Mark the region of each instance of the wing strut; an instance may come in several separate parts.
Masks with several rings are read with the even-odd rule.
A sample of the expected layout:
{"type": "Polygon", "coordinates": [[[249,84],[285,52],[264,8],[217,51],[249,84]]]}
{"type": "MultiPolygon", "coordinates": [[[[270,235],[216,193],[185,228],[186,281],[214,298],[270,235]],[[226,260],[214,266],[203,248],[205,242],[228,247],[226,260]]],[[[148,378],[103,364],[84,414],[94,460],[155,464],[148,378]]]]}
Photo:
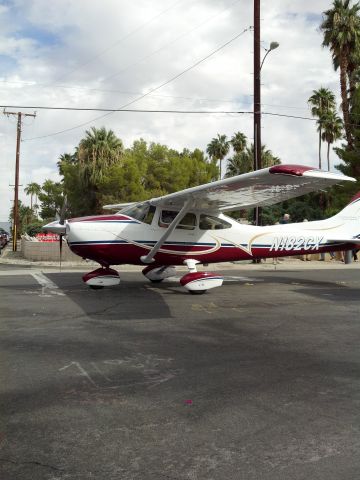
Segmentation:
{"type": "Polygon", "coordinates": [[[154,260],[153,258],[176,227],[185,214],[191,207],[193,201],[191,198],[186,201],[181,209],[174,219],[170,224],[164,233],[154,246],[146,256],[140,256],[141,261],[145,264],[151,264],[154,260]]]}

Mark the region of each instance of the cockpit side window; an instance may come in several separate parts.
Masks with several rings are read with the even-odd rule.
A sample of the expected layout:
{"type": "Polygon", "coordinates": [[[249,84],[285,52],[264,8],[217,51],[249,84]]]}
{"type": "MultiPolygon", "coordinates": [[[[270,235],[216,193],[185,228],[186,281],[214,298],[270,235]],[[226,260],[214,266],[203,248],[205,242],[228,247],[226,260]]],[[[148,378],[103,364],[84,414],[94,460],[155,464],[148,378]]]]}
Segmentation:
{"type": "MultiPolygon", "coordinates": [[[[176,228],[177,229],[184,229],[191,230],[195,229],[196,225],[196,215],[192,213],[187,213],[180,221],[176,228]]],[[[177,211],[166,210],[162,210],[160,214],[159,221],[159,226],[164,228],[168,228],[168,227],[172,222],[179,212],[177,211]]]]}
{"type": "Polygon", "coordinates": [[[205,214],[200,214],[200,219],[199,226],[201,230],[215,230],[231,228],[231,224],[228,222],[220,218],[205,214]]]}
{"type": "Polygon", "coordinates": [[[151,205],[148,203],[143,203],[141,204],[137,204],[122,210],[119,213],[126,215],[146,224],[151,224],[155,213],[156,207],[151,205]]]}

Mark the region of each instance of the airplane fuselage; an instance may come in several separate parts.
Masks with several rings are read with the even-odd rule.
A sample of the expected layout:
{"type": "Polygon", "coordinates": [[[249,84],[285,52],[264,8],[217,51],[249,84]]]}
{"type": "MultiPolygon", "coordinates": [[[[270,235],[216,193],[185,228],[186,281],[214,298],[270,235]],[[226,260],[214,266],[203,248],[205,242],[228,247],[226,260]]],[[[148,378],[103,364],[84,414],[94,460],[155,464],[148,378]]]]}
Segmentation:
{"type": "MultiPolygon", "coordinates": [[[[352,244],[327,244],[327,236],[332,229],[322,221],[260,227],[242,224],[222,214],[217,217],[209,215],[209,219],[219,219],[215,225],[202,223],[200,215],[204,216],[203,212],[199,213],[193,212],[195,225],[177,227],[169,236],[155,255],[154,263],[161,265],[182,265],[184,261],[191,258],[202,263],[211,263],[308,254],[330,251],[352,249],[352,244]]],[[[134,218],[123,214],[93,216],[69,220],[67,228],[67,240],[72,251],[81,257],[97,261],[104,266],[127,264],[143,264],[141,258],[147,255],[164,233],[166,227],[162,226],[158,210],[150,223],[145,223],[134,218]]]]}

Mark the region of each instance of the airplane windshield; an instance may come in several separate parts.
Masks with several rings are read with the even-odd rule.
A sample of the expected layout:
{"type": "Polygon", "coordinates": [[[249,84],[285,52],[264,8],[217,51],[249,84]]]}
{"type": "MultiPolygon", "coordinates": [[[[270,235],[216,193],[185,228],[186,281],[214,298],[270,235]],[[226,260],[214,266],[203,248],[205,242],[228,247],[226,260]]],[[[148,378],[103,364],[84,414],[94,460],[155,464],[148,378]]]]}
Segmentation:
{"type": "Polygon", "coordinates": [[[140,203],[142,204],[137,204],[130,207],[125,208],[118,213],[126,215],[144,223],[151,224],[153,219],[156,208],[148,203],[140,203]]]}

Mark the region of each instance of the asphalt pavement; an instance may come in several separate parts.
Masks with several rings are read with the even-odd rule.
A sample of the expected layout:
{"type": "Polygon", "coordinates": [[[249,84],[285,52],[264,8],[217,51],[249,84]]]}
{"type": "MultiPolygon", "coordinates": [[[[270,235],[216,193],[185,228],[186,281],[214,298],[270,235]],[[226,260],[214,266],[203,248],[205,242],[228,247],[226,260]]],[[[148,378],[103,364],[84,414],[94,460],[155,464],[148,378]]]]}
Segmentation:
{"type": "Polygon", "coordinates": [[[97,291],[91,290],[82,283],[80,269],[66,269],[61,272],[49,266],[0,264],[0,478],[6,480],[129,480],[224,480],[301,480],[355,480],[360,472],[360,314],[360,268],[356,265],[299,264],[234,265],[224,271],[225,285],[200,296],[189,295],[175,279],[152,285],[138,271],[121,273],[121,285],[97,291]]]}

